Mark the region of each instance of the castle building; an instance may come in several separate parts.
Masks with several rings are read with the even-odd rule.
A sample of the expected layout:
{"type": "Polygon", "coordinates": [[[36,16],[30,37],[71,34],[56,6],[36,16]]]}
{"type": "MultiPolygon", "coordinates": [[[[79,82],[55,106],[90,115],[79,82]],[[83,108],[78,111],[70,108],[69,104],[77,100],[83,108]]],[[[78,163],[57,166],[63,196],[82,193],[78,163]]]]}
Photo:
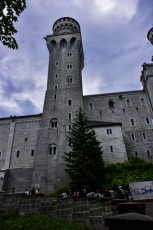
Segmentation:
{"type": "MultiPolygon", "coordinates": [[[[153,163],[153,64],[144,63],[140,79],[144,88],[140,90],[101,94],[83,96],[82,83],[82,70],[84,66],[84,57],[80,26],[77,21],[69,17],[64,17],[57,20],[53,26],[53,34],[45,37],[49,53],[49,58],[48,81],[43,110],[42,114],[0,118],[0,191],[10,191],[11,187],[15,187],[17,192],[23,192],[27,187],[30,191],[33,186],[40,188],[41,192],[48,194],[58,189],[67,183],[68,178],[64,171],[65,165],[63,156],[65,151],[68,151],[67,134],[70,129],[77,110],[81,105],[88,119],[88,125],[95,130],[99,141],[101,141],[103,149],[103,157],[105,162],[123,162],[132,156],[137,156],[153,163]]],[[[148,33],[148,38],[153,45],[153,28],[148,33]]]]}

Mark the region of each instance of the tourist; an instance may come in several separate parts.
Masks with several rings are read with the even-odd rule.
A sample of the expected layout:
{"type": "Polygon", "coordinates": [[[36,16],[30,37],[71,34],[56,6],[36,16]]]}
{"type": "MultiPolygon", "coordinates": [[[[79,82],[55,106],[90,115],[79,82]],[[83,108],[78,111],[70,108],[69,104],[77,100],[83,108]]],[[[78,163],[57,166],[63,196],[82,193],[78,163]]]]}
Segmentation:
{"type": "Polygon", "coordinates": [[[29,193],[28,189],[25,189],[25,194],[28,195],[29,195],[29,193]]]}
{"type": "Polygon", "coordinates": [[[117,194],[117,198],[120,199],[125,199],[125,193],[122,187],[123,186],[118,186],[117,194]]]}

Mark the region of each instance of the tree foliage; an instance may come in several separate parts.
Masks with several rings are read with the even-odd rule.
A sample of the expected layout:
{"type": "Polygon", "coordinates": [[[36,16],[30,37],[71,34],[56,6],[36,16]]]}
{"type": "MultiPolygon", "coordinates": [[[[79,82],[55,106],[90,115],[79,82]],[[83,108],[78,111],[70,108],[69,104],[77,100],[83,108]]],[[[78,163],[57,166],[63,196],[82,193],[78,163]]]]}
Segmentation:
{"type": "Polygon", "coordinates": [[[16,49],[18,48],[18,45],[14,37],[13,37],[17,32],[16,28],[14,26],[14,22],[17,22],[20,15],[24,10],[26,7],[26,0],[1,0],[0,3],[0,40],[3,44],[4,45],[8,46],[9,48],[16,49]]]}
{"type": "Polygon", "coordinates": [[[104,164],[102,156],[102,148],[100,144],[101,144],[96,138],[96,136],[95,131],[88,127],[87,123],[88,121],[81,107],[80,107],[77,113],[73,123],[72,128],[69,133],[68,135],[68,139],[70,150],[69,152],[65,153],[66,168],[65,170],[70,178],[72,187],[77,189],[81,187],[85,187],[90,189],[91,190],[95,189],[100,187],[103,181],[104,177],[104,164]]]}
{"type": "Polygon", "coordinates": [[[119,185],[123,185],[124,187],[128,187],[129,183],[132,182],[152,181],[153,179],[153,163],[149,163],[144,160],[137,157],[132,157],[127,161],[123,163],[109,164],[106,165],[105,170],[106,181],[105,182],[105,187],[109,187],[111,186],[116,187],[119,185]]]}

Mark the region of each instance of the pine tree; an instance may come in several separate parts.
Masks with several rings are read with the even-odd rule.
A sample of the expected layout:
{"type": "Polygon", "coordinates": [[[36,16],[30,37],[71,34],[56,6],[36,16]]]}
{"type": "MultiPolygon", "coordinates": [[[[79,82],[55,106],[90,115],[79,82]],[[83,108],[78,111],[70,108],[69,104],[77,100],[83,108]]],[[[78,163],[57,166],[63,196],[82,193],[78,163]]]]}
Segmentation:
{"type": "Polygon", "coordinates": [[[73,123],[72,128],[69,132],[68,137],[70,151],[66,153],[65,154],[66,167],[65,170],[71,180],[71,185],[72,187],[77,189],[82,187],[87,188],[91,190],[99,189],[102,185],[102,183],[104,179],[104,164],[102,156],[102,150],[101,143],[96,139],[96,135],[94,130],[88,127],[88,121],[81,107],[80,107],[77,113],[73,123]]]}

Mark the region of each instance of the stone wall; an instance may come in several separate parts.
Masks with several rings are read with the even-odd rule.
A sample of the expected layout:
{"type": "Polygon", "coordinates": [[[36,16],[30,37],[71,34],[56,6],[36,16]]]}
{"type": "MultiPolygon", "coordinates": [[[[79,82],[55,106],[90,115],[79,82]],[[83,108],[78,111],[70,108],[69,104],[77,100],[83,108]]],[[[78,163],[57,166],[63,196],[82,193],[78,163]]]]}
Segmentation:
{"type": "Polygon", "coordinates": [[[147,215],[153,217],[153,200],[146,200],[130,202],[126,200],[115,200],[111,201],[110,198],[94,199],[84,198],[75,200],[70,198],[62,199],[55,197],[47,197],[39,195],[32,196],[28,196],[24,194],[12,194],[0,193],[0,211],[16,211],[22,215],[33,215],[37,214],[48,215],[57,218],[63,219],[73,223],[86,224],[90,229],[101,230],[106,230],[105,223],[105,219],[119,214],[120,213],[125,213],[129,212],[142,213],[147,215]]]}
{"type": "Polygon", "coordinates": [[[105,218],[113,216],[118,213],[116,207],[118,206],[112,204],[111,200],[108,198],[90,200],[85,198],[86,199],[80,199],[76,200],[70,199],[62,199],[50,197],[38,196],[27,196],[23,194],[8,194],[0,193],[0,211],[16,211],[23,215],[29,215],[40,214],[47,215],[66,220],[70,222],[76,223],[80,223],[88,225],[92,229],[97,229],[105,230],[105,218]]]}

